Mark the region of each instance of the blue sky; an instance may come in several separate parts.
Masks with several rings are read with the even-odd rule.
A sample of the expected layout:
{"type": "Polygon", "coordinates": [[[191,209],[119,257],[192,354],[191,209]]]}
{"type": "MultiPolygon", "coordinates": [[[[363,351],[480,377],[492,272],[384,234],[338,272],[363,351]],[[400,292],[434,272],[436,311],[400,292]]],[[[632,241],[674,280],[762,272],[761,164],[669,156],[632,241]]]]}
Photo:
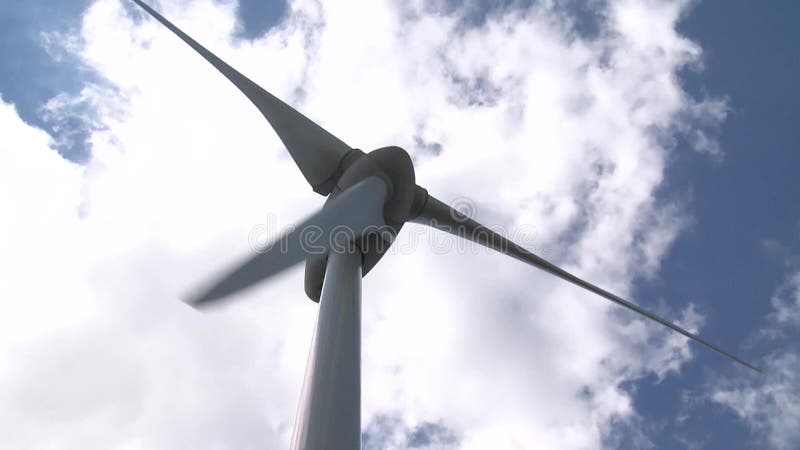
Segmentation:
{"type": "MultiPolygon", "coordinates": [[[[800,191],[795,175],[800,157],[798,151],[797,108],[800,92],[793,81],[800,75],[800,61],[791,49],[799,36],[789,20],[800,11],[794,2],[779,2],[763,8],[741,1],[721,2],[705,1],[697,4],[679,28],[704,48],[705,69],[701,72],[684,71],[683,79],[687,89],[699,95],[724,95],[729,98],[732,113],[722,126],[719,137],[725,156],[721,163],[709,162],[690,152],[681,153],[671,172],[672,190],[691,196],[696,225],[677,241],[662,270],[662,278],[657,285],[643,287],[643,295],[686,296],[702,295],[712,300],[708,312],[714,323],[708,323],[707,333],[719,341],[738,343],[753,358],[774,350],[773,343],[753,342],[753,330],[764,325],[771,305],[767,301],[790,274],[797,271],[797,256],[800,251],[800,216],[797,201],[800,191]]],[[[726,431],[714,433],[708,448],[755,448],[760,446],[748,428],[729,411],[708,406],[696,415],[704,420],[687,421],[684,427],[667,427],[664,431],[665,442],[670,442],[669,434],[685,434],[700,442],[710,438],[708,428],[726,431]]],[[[709,367],[690,367],[684,374],[687,380],[645,388],[640,401],[661,418],[678,412],[677,407],[664,407],[684,389],[688,380],[703,380],[709,367]]],[[[723,365],[714,364],[720,378],[729,373],[723,365]]],[[[787,340],[797,342],[796,332],[787,340]]]]}
{"type": "MultiPolygon", "coordinates": [[[[795,24],[800,7],[788,1],[770,3],[769,7],[744,0],[691,2],[691,6],[681,5],[682,18],[674,24],[677,35],[690,39],[703,51],[697,60],[685,64],[670,62],[667,68],[675,70],[676,85],[690,100],[682,100],[689,105],[669,114],[669,125],[660,130],[652,145],[663,155],[662,181],[651,181],[653,202],[643,201],[636,209],[646,211],[631,222],[647,225],[619,225],[624,232],[628,226],[635,241],[622,248],[611,246],[608,249],[632,254],[631,261],[605,271],[573,254],[568,243],[578,248],[594,248],[584,241],[592,236],[615,236],[598,226],[600,234],[593,234],[591,224],[600,220],[591,215],[607,210],[588,208],[594,199],[611,202],[612,194],[591,192],[583,197],[577,196],[574,203],[594,211],[584,221],[571,219],[563,223],[541,218],[536,207],[523,211],[523,216],[546,222],[540,225],[545,246],[559,262],[570,264],[591,274],[600,284],[611,283],[611,289],[625,289],[633,300],[677,319],[689,304],[704,318],[700,327],[700,335],[760,365],[785,364],[783,356],[796,354],[800,323],[791,321],[800,305],[800,281],[793,280],[800,273],[800,208],[797,207],[797,198],[800,198],[800,183],[797,181],[797,167],[800,167],[797,105],[800,104],[800,91],[795,80],[800,79],[800,59],[795,44],[800,38],[795,24]],[[663,249],[655,244],[655,264],[647,257],[649,250],[643,250],[645,257],[637,253],[637,240],[646,243],[641,245],[650,250],[651,228],[665,232],[667,245],[663,249]],[[697,134],[691,134],[698,129],[704,140],[717,144],[697,152],[697,134]],[[713,110],[714,101],[723,103],[722,119],[713,110]],[[615,275],[623,274],[624,280],[615,285],[615,275]],[[670,218],[663,223],[658,220],[662,212],[670,218]],[[707,101],[713,105],[706,110],[702,106],[707,101]],[[669,225],[673,218],[679,225],[669,225]]],[[[102,225],[115,216],[116,209],[103,205],[119,201],[137,201],[137,194],[104,181],[108,195],[91,186],[95,177],[102,179],[104,168],[116,164],[116,159],[107,156],[108,148],[116,146],[134,156],[136,146],[150,141],[131,139],[136,130],[160,129],[165,136],[176,136],[168,145],[186,147],[201,145],[191,139],[192,125],[177,124],[174,129],[128,125],[130,128],[118,128],[118,122],[126,123],[127,117],[139,117],[140,111],[132,106],[137,92],[147,92],[145,87],[159,84],[139,84],[109,68],[111,59],[95,56],[96,47],[87,46],[87,29],[94,25],[106,35],[97,42],[111,41],[120,37],[87,18],[85,11],[94,2],[86,1],[45,2],[7,2],[0,5],[0,54],[5,62],[0,72],[0,95],[6,104],[13,104],[20,119],[28,125],[45,131],[52,138],[49,147],[84,170],[82,214],[104,218],[92,230],[105,230],[102,225]],[[88,86],[108,97],[119,96],[117,103],[127,108],[123,115],[110,114],[106,104],[91,94],[82,100],[75,98],[88,86]],[[61,108],[52,109],[44,106],[60,94],[69,100],[61,108]],[[68,36],[76,39],[64,48],[47,39],[62,39],[63,43],[68,36]]],[[[609,375],[586,389],[600,391],[605,384],[617,384],[620,392],[628,396],[635,414],[621,413],[622,409],[607,415],[597,401],[578,402],[587,415],[578,417],[604,417],[597,420],[597,436],[586,438],[587,447],[601,443],[609,448],[728,449],[728,448],[796,448],[800,443],[798,434],[769,418],[777,415],[798,418],[797,387],[781,370],[792,370],[792,366],[781,366],[771,376],[755,377],[730,362],[691,343],[691,358],[681,352],[684,347],[673,344],[679,362],[679,372],[665,372],[669,361],[641,368],[623,358],[618,370],[615,362],[610,376],[602,361],[593,365],[601,376],[609,375]],[[769,386],[790,386],[785,398],[768,395],[769,386]],[[749,394],[758,403],[754,407],[741,400],[749,394]]],[[[231,32],[229,41],[237,44],[225,50],[237,58],[234,65],[249,64],[247,58],[257,58],[261,53],[274,52],[288,61],[285,75],[269,75],[270,61],[254,61],[248,68],[275,84],[263,87],[287,92],[298,92],[297,87],[312,93],[327,92],[323,88],[335,83],[319,76],[328,55],[324,50],[308,50],[319,47],[325,49],[324,33],[313,8],[305,16],[279,2],[240,1],[233,16],[238,27],[231,32]],[[288,23],[302,32],[277,35],[286,43],[283,48],[266,34],[288,23]],[[305,51],[296,54],[279,53],[296,44],[292,39],[299,39],[305,51]],[[255,42],[253,49],[240,42],[255,42]],[[307,87],[301,80],[310,80],[307,87]],[[316,25],[304,28],[308,22],[316,25]]],[[[86,251],[87,277],[96,280],[97,273],[111,280],[104,284],[103,288],[89,287],[103,293],[85,298],[102,298],[112,319],[101,317],[100,322],[139,332],[137,320],[146,321],[149,316],[139,311],[143,306],[118,306],[114,299],[123,297],[105,284],[160,286],[179,283],[154,280],[154,277],[129,268],[139,268],[156,259],[181,264],[180,255],[225,257],[231,256],[221,251],[225,243],[236,242],[243,229],[231,229],[218,226],[187,233],[187,241],[166,248],[155,245],[162,240],[161,229],[179,228],[179,224],[147,218],[127,219],[131,238],[107,237],[116,251],[107,255],[98,250],[86,251]],[[202,237],[226,235],[211,245],[216,253],[202,253],[200,243],[202,237]],[[117,269],[103,267],[98,261],[117,260],[117,269]],[[119,311],[133,310],[134,321],[119,311]]],[[[450,424],[445,407],[428,405],[423,398],[409,404],[398,402],[397,410],[381,409],[381,397],[365,408],[365,448],[459,448],[462,445],[477,445],[471,436],[459,427],[473,420],[461,417],[450,424]]],[[[464,192],[446,188],[454,180],[447,175],[437,178],[431,174],[442,170],[437,164],[439,153],[432,156],[424,153],[425,146],[438,145],[445,157],[459,140],[440,130],[447,126],[437,122],[437,116],[419,116],[433,124],[419,123],[397,112],[398,132],[416,133],[401,137],[403,146],[415,146],[417,160],[427,161],[428,171],[419,170],[453,198],[464,192]]],[[[520,176],[510,175],[506,185],[483,179],[478,168],[487,164],[487,173],[502,166],[481,162],[480,156],[464,156],[464,174],[473,174],[480,192],[474,193],[476,202],[484,212],[483,218],[514,223],[514,213],[487,206],[487,198],[496,197],[507,201],[506,208],[537,199],[535,191],[516,197],[508,191],[524,191],[533,189],[521,181],[513,185],[513,180],[525,180],[525,169],[516,169],[520,176]]],[[[476,47],[488,24],[532,7],[526,3],[497,4],[497,1],[478,4],[448,4],[433,12],[436,18],[457,17],[452,33],[462,33],[466,42],[476,47]]],[[[503,68],[507,65],[516,66],[516,61],[492,61],[489,67],[482,67],[479,57],[486,56],[468,46],[456,47],[465,53],[464,60],[453,57],[452,67],[475,67],[480,74],[470,88],[473,94],[500,97],[500,105],[513,89],[504,84],[502,73],[510,73],[509,79],[519,75],[516,68],[503,68]],[[498,88],[495,93],[485,94],[484,81],[498,88]]],[[[588,41],[603,38],[603,11],[607,2],[566,2],[551,11],[554,18],[569,23],[570,33],[588,41]]],[[[286,437],[286,418],[292,416],[297,385],[289,382],[280,413],[265,413],[247,423],[229,426],[232,434],[256,436],[275,443],[286,437]],[[270,432],[261,431],[258,420],[275,425],[270,432]]],[[[201,325],[184,325],[193,318],[171,310],[166,316],[191,330],[211,326],[198,336],[216,336],[225,333],[224,326],[243,326],[244,331],[236,339],[258,338],[260,342],[272,342],[269,335],[258,334],[257,326],[231,312],[218,319],[221,325],[210,325],[211,315],[201,325]]],[[[264,408],[268,400],[281,396],[273,392],[278,387],[253,386],[253,390],[236,391],[219,411],[238,411],[237,395],[252,408],[264,408]],[[255,396],[258,389],[268,390],[262,397],[255,396]]],[[[13,355],[35,355],[31,342],[70,341],[56,332],[42,331],[39,337],[29,338],[23,332],[5,337],[14,342],[13,355]]],[[[329,123],[343,129],[348,142],[358,138],[358,127],[345,124],[345,120],[330,118],[335,109],[327,100],[306,101],[306,106],[315,113],[312,117],[328,117],[329,123]]],[[[530,280],[514,271],[506,283],[510,286],[501,295],[504,299],[500,304],[514,306],[541,277],[530,280]]],[[[160,35],[157,27],[136,29],[144,36],[135,46],[147,46],[140,43],[151,39],[154,47],[180,55],[185,49],[170,40],[170,35],[160,35]]],[[[280,203],[274,208],[287,218],[280,221],[289,224],[291,217],[300,217],[315,204],[308,197],[280,203]]],[[[164,169],[153,168],[161,178],[175,177],[191,186],[193,161],[186,166],[165,163],[164,169]],[[178,178],[174,167],[182,167],[178,178]]],[[[420,382],[411,368],[407,379],[396,381],[379,368],[368,369],[382,383],[399,391],[420,382]]],[[[314,320],[310,304],[289,313],[298,327],[297,336],[308,334],[309,320],[314,320]]],[[[382,305],[366,329],[379,328],[380,323],[394,330],[400,325],[386,325],[384,317],[389,312],[399,313],[396,306],[387,306],[390,296],[375,302],[382,305]]],[[[637,349],[655,354],[659,345],[666,344],[664,334],[651,331],[644,333],[637,349]]],[[[96,339],[101,328],[97,321],[56,322],[55,330],[88,327],[87,339],[96,339]]],[[[607,161],[612,170],[623,167],[627,158],[634,159],[642,153],[619,155],[612,151],[597,160],[607,161]]],[[[232,208],[228,213],[230,220],[251,224],[265,209],[244,212],[232,208]]],[[[296,344],[275,344],[274,354],[303,354],[307,347],[307,340],[296,344]]],[[[608,317],[606,326],[630,325],[625,312],[591,310],[608,317]]],[[[398,84],[387,84],[388,88],[373,79],[359,81],[378,85],[377,91],[387,95],[387,102],[403,96],[395,92],[398,84]]],[[[276,371],[280,383],[300,371],[305,360],[276,371]]],[[[370,123],[363,132],[367,143],[382,138],[373,136],[386,131],[387,127],[370,123]]],[[[547,163],[564,164],[561,159],[547,157],[529,172],[544,179],[547,163]]],[[[474,279],[487,282],[500,275],[490,269],[473,274],[474,279]]],[[[222,114],[235,106],[213,103],[222,116],[238,117],[239,109],[222,114]]],[[[178,436],[165,437],[159,443],[183,445],[192,441],[178,436]]],[[[19,419],[37,423],[39,420],[52,425],[46,415],[13,416],[19,419]]],[[[497,152],[498,160],[529,161],[518,154],[497,152]]],[[[125,431],[125,439],[149,432],[145,425],[125,431]]],[[[408,47],[395,47],[412,54],[414,46],[426,46],[427,39],[412,40],[408,47]]],[[[454,115],[447,118],[455,123],[475,124],[446,108],[440,110],[454,115]]],[[[200,23],[199,9],[185,8],[195,12],[184,17],[184,23],[200,23]]],[[[128,4],[118,11],[132,15],[134,25],[143,19],[128,4]]],[[[464,295],[485,296],[488,288],[464,288],[464,295]]],[[[519,348],[498,353],[516,355],[536,342],[519,342],[519,348]]],[[[210,99],[234,95],[223,87],[208,94],[210,99]]],[[[149,424],[148,409],[140,405],[138,423],[149,424]]],[[[641,94],[647,102],[668,102],[670,100],[648,93],[641,94]]],[[[383,350],[365,349],[364,358],[384,357],[383,350]]],[[[268,178],[289,179],[295,173],[269,172],[268,178]]],[[[119,368],[147,364],[146,359],[121,362],[119,368]]],[[[404,354],[399,344],[384,351],[398,358],[404,354]]],[[[142,392],[159,392],[146,383],[133,382],[142,392]]],[[[209,40],[226,34],[214,34],[216,30],[202,31],[202,24],[193,30],[206,33],[209,40]]],[[[572,441],[546,440],[541,442],[566,448],[572,441]]],[[[329,23],[338,23],[330,9],[321,8],[329,23]]],[[[285,160],[271,155],[263,164],[284,164],[285,160]]],[[[425,75],[419,75],[419,84],[439,86],[425,75]]],[[[214,75],[210,69],[198,82],[213,83],[214,75]]],[[[201,355],[215,364],[223,364],[217,354],[201,355]]],[[[242,204],[259,199],[254,193],[243,194],[242,204]]],[[[170,97],[169,89],[152,94],[158,100],[170,97]]],[[[192,277],[184,272],[173,274],[177,280],[185,282],[192,277]]],[[[293,278],[281,282],[277,292],[292,292],[286,287],[293,278]]],[[[193,263],[196,270],[210,270],[211,263],[193,263]]],[[[243,136],[275,140],[267,135],[247,132],[243,136]]],[[[433,11],[419,6],[415,20],[433,11]]],[[[62,430],[56,426],[46,429],[57,439],[62,430]]],[[[186,50],[181,64],[190,65],[192,55],[186,50]]],[[[356,18],[349,25],[357,33],[362,24],[356,18]]],[[[239,310],[242,316],[271,310],[239,310]]],[[[375,331],[375,341],[386,343],[388,338],[375,331]]],[[[376,287],[365,280],[365,296],[376,287]]],[[[159,77],[148,72],[143,75],[151,83],[159,77]]],[[[11,213],[20,216],[25,225],[27,210],[11,213]]],[[[177,13],[182,8],[171,2],[169,12],[177,13]]],[[[527,21],[507,19],[513,25],[523,26],[527,21]]],[[[581,302],[600,302],[600,300],[577,296],[581,302]]],[[[547,284],[543,291],[557,290],[556,284],[547,284]]],[[[114,2],[98,2],[116,11],[114,2]]],[[[119,305],[128,305],[137,299],[119,300],[119,305]]],[[[129,172],[109,172],[118,179],[129,172]]],[[[454,274],[440,273],[443,278],[454,280],[454,274]]],[[[152,112],[154,123],[165,119],[152,112]]],[[[13,253],[6,252],[7,262],[11,266],[13,253]]],[[[202,407],[215,408],[214,398],[202,407]]],[[[63,388],[53,381],[54,389],[63,394],[63,388]]],[[[207,8],[216,14],[219,2],[207,8]]],[[[593,122],[580,122],[584,128],[592,128],[593,122]]],[[[635,177],[625,180],[627,184],[637,185],[635,177]]],[[[166,206],[152,215],[172,211],[166,206]]],[[[247,117],[247,105],[241,106],[242,116],[247,117]]],[[[587,183],[595,179],[587,168],[587,183]]],[[[497,336],[497,343],[513,342],[497,336]]],[[[497,264],[496,260],[479,267],[491,267],[497,264]]],[[[547,199],[558,199],[558,189],[547,199]]],[[[113,332],[113,339],[128,342],[113,332]]],[[[6,151],[16,144],[7,140],[6,151]]],[[[193,368],[199,361],[186,359],[193,368]]],[[[253,377],[264,376],[265,372],[253,372],[253,377]]],[[[189,225],[201,215],[186,219],[189,225]]],[[[26,396],[13,397],[24,404],[26,396]]],[[[383,280],[386,274],[377,273],[376,279],[383,280]]],[[[534,411],[524,419],[539,417],[534,411]]],[[[599,399],[594,391],[585,396],[599,399]]],[[[388,366],[396,362],[386,355],[388,366]]],[[[76,438],[65,442],[86,443],[76,438]]],[[[522,105],[525,110],[533,110],[535,106],[522,105]]],[[[219,162],[223,174],[227,163],[219,162]]],[[[539,335],[520,333],[532,339],[539,335]]],[[[390,104],[405,105],[403,99],[390,104]]],[[[449,311],[445,300],[441,311],[449,311]]],[[[386,12],[365,10],[364,14],[386,12]]],[[[365,312],[365,320],[370,321],[370,312],[365,312]]],[[[373,38],[382,41],[371,28],[373,38]]],[[[509,145],[523,145],[511,139],[509,145]]],[[[128,161],[134,168],[138,160],[128,161]]],[[[112,418],[101,424],[115,423],[112,418]]],[[[504,121],[490,122],[506,126],[504,121]]],[[[187,161],[175,155],[175,161],[187,161]]],[[[224,18],[224,4],[219,13],[224,18]]],[[[537,448],[523,444],[520,448],[537,448]]],[[[537,55],[548,55],[547,49],[537,55]]],[[[191,102],[191,96],[180,97],[191,102]]],[[[63,264],[69,264],[70,258],[65,258],[63,264]]],[[[248,360],[246,355],[236,362],[248,360]]],[[[98,440],[101,446],[109,441],[98,440]]],[[[227,180],[220,174],[218,181],[227,180]]],[[[220,46],[224,40],[215,41],[220,46]]]]}

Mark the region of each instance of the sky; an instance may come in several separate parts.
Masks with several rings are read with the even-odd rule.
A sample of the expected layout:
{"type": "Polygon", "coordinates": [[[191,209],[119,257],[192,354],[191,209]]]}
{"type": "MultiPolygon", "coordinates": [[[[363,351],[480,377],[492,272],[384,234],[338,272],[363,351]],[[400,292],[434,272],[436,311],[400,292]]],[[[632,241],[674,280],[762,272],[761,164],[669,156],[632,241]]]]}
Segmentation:
{"type": "MultiPolygon", "coordinates": [[[[760,376],[624,310],[508,258],[456,242],[409,223],[392,250],[363,281],[362,437],[363,449],[525,449],[529,448],[788,449],[800,448],[800,207],[798,116],[800,67],[796,2],[617,0],[513,2],[381,2],[161,0],[152,5],[226,61],[354,147],[366,150],[399,144],[413,156],[420,185],[568,270],[680,323],[767,371],[760,376]]],[[[311,191],[276,136],[245,97],[168,31],[124,0],[0,3],[0,208],[3,212],[0,252],[0,448],[196,449],[288,447],[318,306],[303,295],[301,266],[211,311],[199,313],[179,301],[194,285],[252,250],[254,230],[280,230],[318,209],[324,200],[311,191]]]]}

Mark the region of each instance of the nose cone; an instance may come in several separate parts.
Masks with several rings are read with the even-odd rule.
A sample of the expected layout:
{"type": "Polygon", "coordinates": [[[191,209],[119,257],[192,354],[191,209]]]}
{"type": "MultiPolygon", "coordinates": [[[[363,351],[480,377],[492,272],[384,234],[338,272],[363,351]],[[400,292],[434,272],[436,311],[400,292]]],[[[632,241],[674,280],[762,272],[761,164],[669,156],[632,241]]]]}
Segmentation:
{"type": "Polygon", "coordinates": [[[402,148],[395,146],[391,146],[374,150],[358,160],[346,170],[337,183],[339,189],[344,190],[370,176],[379,176],[390,183],[390,193],[384,209],[385,217],[387,221],[399,226],[409,219],[416,190],[415,175],[413,164],[409,154],[402,148]]]}

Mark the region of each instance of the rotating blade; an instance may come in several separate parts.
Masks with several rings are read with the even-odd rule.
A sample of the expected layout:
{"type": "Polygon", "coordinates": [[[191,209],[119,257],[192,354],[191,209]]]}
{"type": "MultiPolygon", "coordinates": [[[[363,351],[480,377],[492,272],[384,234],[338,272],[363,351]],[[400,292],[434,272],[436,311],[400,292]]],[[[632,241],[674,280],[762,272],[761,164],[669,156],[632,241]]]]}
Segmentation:
{"type": "Polygon", "coordinates": [[[759,368],[707,341],[695,334],[657,315],[642,308],[637,305],[580,278],[553,264],[464,215],[451,207],[426,193],[424,189],[417,187],[424,202],[417,217],[410,220],[414,222],[430,226],[472,241],[531,265],[587,290],[661,324],[754,371],[763,372],[759,368]]]}
{"type": "Polygon", "coordinates": [[[344,156],[353,149],[336,137],[249,79],[202,46],[142,1],[133,1],[165,26],[197,52],[233,83],[261,112],[276,132],[306,179],[315,191],[323,195],[329,194],[335,181],[334,177],[344,156]]]}
{"type": "Polygon", "coordinates": [[[186,301],[195,306],[202,306],[237,292],[273,276],[313,255],[319,255],[338,248],[344,250],[366,231],[373,229],[377,231],[386,226],[384,220],[383,209],[387,191],[386,183],[378,177],[370,177],[353,186],[330,200],[321,210],[263,249],[256,255],[238,265],[223,277],[186,301]]]}

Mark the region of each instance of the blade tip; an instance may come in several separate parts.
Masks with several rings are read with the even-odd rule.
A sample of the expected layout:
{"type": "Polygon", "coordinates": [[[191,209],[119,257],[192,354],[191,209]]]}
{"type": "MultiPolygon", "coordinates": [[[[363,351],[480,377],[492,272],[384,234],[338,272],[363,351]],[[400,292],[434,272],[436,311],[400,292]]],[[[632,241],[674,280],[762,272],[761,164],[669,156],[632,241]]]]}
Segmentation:
{"type": "Polygon", "coordinates": [[[186,304],[194,309],[199,310],[200,310],[204,309],[204,305],[202,300],[201,299],[191,298],[183,298],[182,301],[186,304]]]}
{"type": "Polygon", "coordinates": [[[190,294],[183,297],[182,301],[193,308],[199,310],[206,309],[212,301],[219,297],[213,295],[209,291],[201,294],[190,294]]]}

